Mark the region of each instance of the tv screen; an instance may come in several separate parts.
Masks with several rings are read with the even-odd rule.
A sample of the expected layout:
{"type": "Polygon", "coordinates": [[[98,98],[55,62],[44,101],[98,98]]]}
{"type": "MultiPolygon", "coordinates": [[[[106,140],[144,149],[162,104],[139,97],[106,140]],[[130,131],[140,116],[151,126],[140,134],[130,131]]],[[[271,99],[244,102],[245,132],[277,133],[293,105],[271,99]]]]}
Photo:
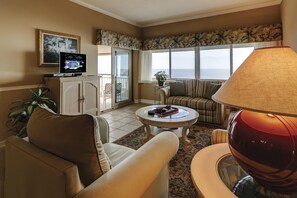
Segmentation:
{"type": "Polygon", "coordinates": [[[81,73],[86,72],[86,54],[78,54],[74,53],[60,52],[60,73],[81,73]]]}

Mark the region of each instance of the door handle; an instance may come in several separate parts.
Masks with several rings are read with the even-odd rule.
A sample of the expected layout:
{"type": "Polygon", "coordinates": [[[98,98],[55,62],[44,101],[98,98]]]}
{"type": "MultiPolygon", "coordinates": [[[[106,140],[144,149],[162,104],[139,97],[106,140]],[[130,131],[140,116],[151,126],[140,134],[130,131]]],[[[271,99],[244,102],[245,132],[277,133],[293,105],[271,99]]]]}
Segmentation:
{"type": "Polygon", "coordinates": [[[82,101],[83,103],[85,99],[84,96],[83,97],[78,99],[79,103],[80,102],[82,101]]]}

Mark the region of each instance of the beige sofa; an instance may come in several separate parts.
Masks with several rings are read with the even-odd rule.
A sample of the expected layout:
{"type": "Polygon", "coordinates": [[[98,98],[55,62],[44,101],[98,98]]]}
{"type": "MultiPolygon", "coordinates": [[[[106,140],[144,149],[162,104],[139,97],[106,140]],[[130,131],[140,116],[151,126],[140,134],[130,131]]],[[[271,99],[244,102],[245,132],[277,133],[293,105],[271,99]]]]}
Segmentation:
{"type": "Polygon", "coordinates": [[[168,83],[167,87],[160,89],[160,98],[162,104],[171,105],[179,105],[189,107],[196,110],[199,114],[198,121],[221,125],[224,121],[225,117],[224,106],[212,100],[211,97],[217,90],[221,85],[224,82],[220,80],[204,80],[192,79],[190,80],[181,80],[176,82],[168,83]]]}
{"type": "MultiPolygon", "coordinates": [[[[156,136],[136,151],[132,149],[112,143],[108,143],[109,132],[109,128],[105,119],[101,117],[97,117],[98,128],[105,152],[109,159],[112,168],[90,184],[86,186],[81,180],[79,168],[76,164],[44,150],[29,142],[17,137],[11,137],[0,144],[0,197],[11,198],[17,197],[20,198],[64,198],[68,197],[83,198],[101,197],[110,198],[118,197],[116,198],[161,197],[168,197],[168,171],[167,164],[177,151],[179,142],[177,137],[173,133],[165,132],[156,136]]],[[[82,126],[77,130],[87,130],[87,126],[82,126]]],[[[65,145],[72,141],[71,138],[65,141],[65,145]]],[[[43,116],[38,116],[36,120],[43,120],[43,116]]],[[[61,127],[57,122],[57,130],[61,127]]],[[[34,133],[32,138],[36,139],[34,133]]],[[[57,145],[59,144],[60,140],[58,140],[57,145]]]]}

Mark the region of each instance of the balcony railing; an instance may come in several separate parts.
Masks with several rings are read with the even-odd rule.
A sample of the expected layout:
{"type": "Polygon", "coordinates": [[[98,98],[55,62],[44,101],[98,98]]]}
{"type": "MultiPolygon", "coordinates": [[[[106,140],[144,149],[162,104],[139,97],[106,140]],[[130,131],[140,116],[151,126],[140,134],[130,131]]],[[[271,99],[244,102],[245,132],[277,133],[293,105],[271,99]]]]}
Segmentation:
{"type": "Polygon", "coordinates": [[[112,107],[112,95],[114,87],[116,87],[115,94],[116,103],[130,99],[129,98],[129,78],[124,76],[125,77],[116,77],[116,86],[113,85],[111,75],[102,75],[102,77],[100,79],[100,110],[102,111],[113,108],[112,107]]]}

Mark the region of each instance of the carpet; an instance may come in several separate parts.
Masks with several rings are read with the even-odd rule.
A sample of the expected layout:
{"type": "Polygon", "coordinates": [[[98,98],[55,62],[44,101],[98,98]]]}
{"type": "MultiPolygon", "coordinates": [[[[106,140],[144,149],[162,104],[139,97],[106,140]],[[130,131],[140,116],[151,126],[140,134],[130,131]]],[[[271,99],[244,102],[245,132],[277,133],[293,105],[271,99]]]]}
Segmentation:
{"type": "MultiPolygon", "coordinates": [[[[194,125],[190,128],[190,133],[188,136],[188,138],[191,142],[186,150],[184,144],[181,140],[179,148],[177,153],[174,158],[170,161],[169,166],[169,198],[194,198],[198,197],[194,186],[191,179],[191,174],[190,169],[191,161],[194,156],[198,151],[207,146],[210,145],[211,133],[213,129],[220,128],[218,127],[203,124],[199,123],[194,125]]],[[[137,150],[139,148],[143,145],[142,140],[145,135],[144,127],[141,127],[114,142],[117,144],[123,145],[137,150]]]]}

